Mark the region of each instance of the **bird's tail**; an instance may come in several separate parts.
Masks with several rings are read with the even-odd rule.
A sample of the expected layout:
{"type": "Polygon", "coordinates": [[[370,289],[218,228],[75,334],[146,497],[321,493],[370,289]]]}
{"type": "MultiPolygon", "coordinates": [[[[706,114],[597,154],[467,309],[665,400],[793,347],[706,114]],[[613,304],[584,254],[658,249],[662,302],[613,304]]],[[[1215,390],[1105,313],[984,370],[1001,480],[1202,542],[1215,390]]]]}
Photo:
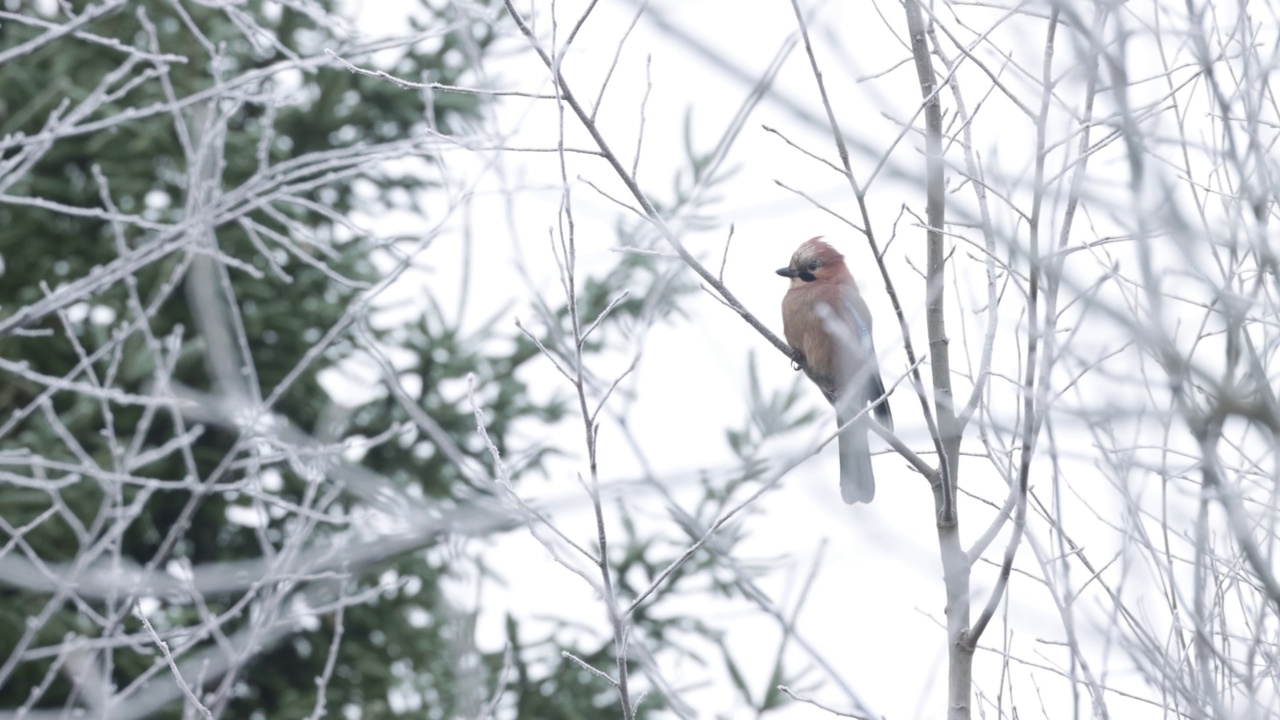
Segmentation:
{"type": "MultiPolygon", "coordinates": [[[[860,502],[870,503],[875,496],[875,485],[866,426],[860,421],[856,421],[839,433],[838,444],[840,459],[840,483],[842,498],[848,505],[860,502]]],[[[842,427],[860,411],[852,408],[837,414],[842,427]]]]}

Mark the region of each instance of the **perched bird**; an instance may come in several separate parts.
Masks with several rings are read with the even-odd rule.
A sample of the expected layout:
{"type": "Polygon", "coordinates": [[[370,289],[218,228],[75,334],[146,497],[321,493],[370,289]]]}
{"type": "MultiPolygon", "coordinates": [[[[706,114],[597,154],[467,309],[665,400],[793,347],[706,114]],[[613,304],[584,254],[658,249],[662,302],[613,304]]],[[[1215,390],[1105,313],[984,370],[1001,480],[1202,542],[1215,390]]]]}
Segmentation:
{"type": "MultiPolygon", "coordinates": [[[[841,253],[816,236],[800,245],[787,267],[776,270],[777,274],[791,279],[790,287],[782,302],[784,334],[793,351],[793,357],[834,406],[841,428],[863,411],[868,404],[879,401],[874,410],[877,419],[892,430],[893,424],[873,344],[871,316],[841,253]]],[[[841,494],[845,503],[869,502],[874,498],[875,486],[865,421],[861,418],[841,431],[838,440],[841,475],[841,494]]]]}

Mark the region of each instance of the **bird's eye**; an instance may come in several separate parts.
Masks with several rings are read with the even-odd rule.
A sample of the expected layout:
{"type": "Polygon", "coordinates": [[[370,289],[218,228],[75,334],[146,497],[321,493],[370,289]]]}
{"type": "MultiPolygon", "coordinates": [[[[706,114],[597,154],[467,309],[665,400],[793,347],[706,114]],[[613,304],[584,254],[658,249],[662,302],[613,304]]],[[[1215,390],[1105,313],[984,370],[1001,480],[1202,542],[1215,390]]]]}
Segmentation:
{"type": "Polygon", "coordinates": [[[808,269],[810,272],[814,271],[820,267],[820,262],[817,260],[811,260],[808,265],[808,269]]]}

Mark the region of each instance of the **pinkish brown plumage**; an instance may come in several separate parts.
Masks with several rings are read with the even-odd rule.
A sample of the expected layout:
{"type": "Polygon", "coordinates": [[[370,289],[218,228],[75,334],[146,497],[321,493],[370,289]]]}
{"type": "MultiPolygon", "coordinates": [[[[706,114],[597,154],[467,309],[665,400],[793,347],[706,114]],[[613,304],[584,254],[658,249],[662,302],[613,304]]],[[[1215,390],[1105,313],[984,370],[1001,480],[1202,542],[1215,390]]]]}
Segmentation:
{"type": "MultiPolygon", "coordinates": [[[[791,279],[791,285],[782,302],[784,334],[807,374],[836,408],[840,426],[845,426],[871,403],[881,399],[884,392],[871,333],[872,319],[840,252],[816,236],[802,244],[794,253],[788,266],[776,272],[791,279]]],[[[842,496],[846,503],[869,502],[874,498],[875,488],[865,421],[859,418],[841,432],[839,439],[842,496]]],[[[893,428],[888,403],[884,398],[873,410],[881,423],[893,428]]]]}

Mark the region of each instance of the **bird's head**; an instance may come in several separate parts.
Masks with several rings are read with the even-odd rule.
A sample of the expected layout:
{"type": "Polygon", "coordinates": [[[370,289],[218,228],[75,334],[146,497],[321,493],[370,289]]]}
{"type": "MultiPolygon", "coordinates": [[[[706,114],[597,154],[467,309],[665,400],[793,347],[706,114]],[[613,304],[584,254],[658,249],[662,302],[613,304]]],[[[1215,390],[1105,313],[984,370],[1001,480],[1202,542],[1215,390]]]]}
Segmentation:
{"type": "Polygon", "coordinates": [[[794,253],[788,266],[777,270],[777,274],[791,279],[793,287],[817,281],[836,281],[848,272],[845,266],[843,255],[819,237],[814,237],[801,244],[794,253]]]}

